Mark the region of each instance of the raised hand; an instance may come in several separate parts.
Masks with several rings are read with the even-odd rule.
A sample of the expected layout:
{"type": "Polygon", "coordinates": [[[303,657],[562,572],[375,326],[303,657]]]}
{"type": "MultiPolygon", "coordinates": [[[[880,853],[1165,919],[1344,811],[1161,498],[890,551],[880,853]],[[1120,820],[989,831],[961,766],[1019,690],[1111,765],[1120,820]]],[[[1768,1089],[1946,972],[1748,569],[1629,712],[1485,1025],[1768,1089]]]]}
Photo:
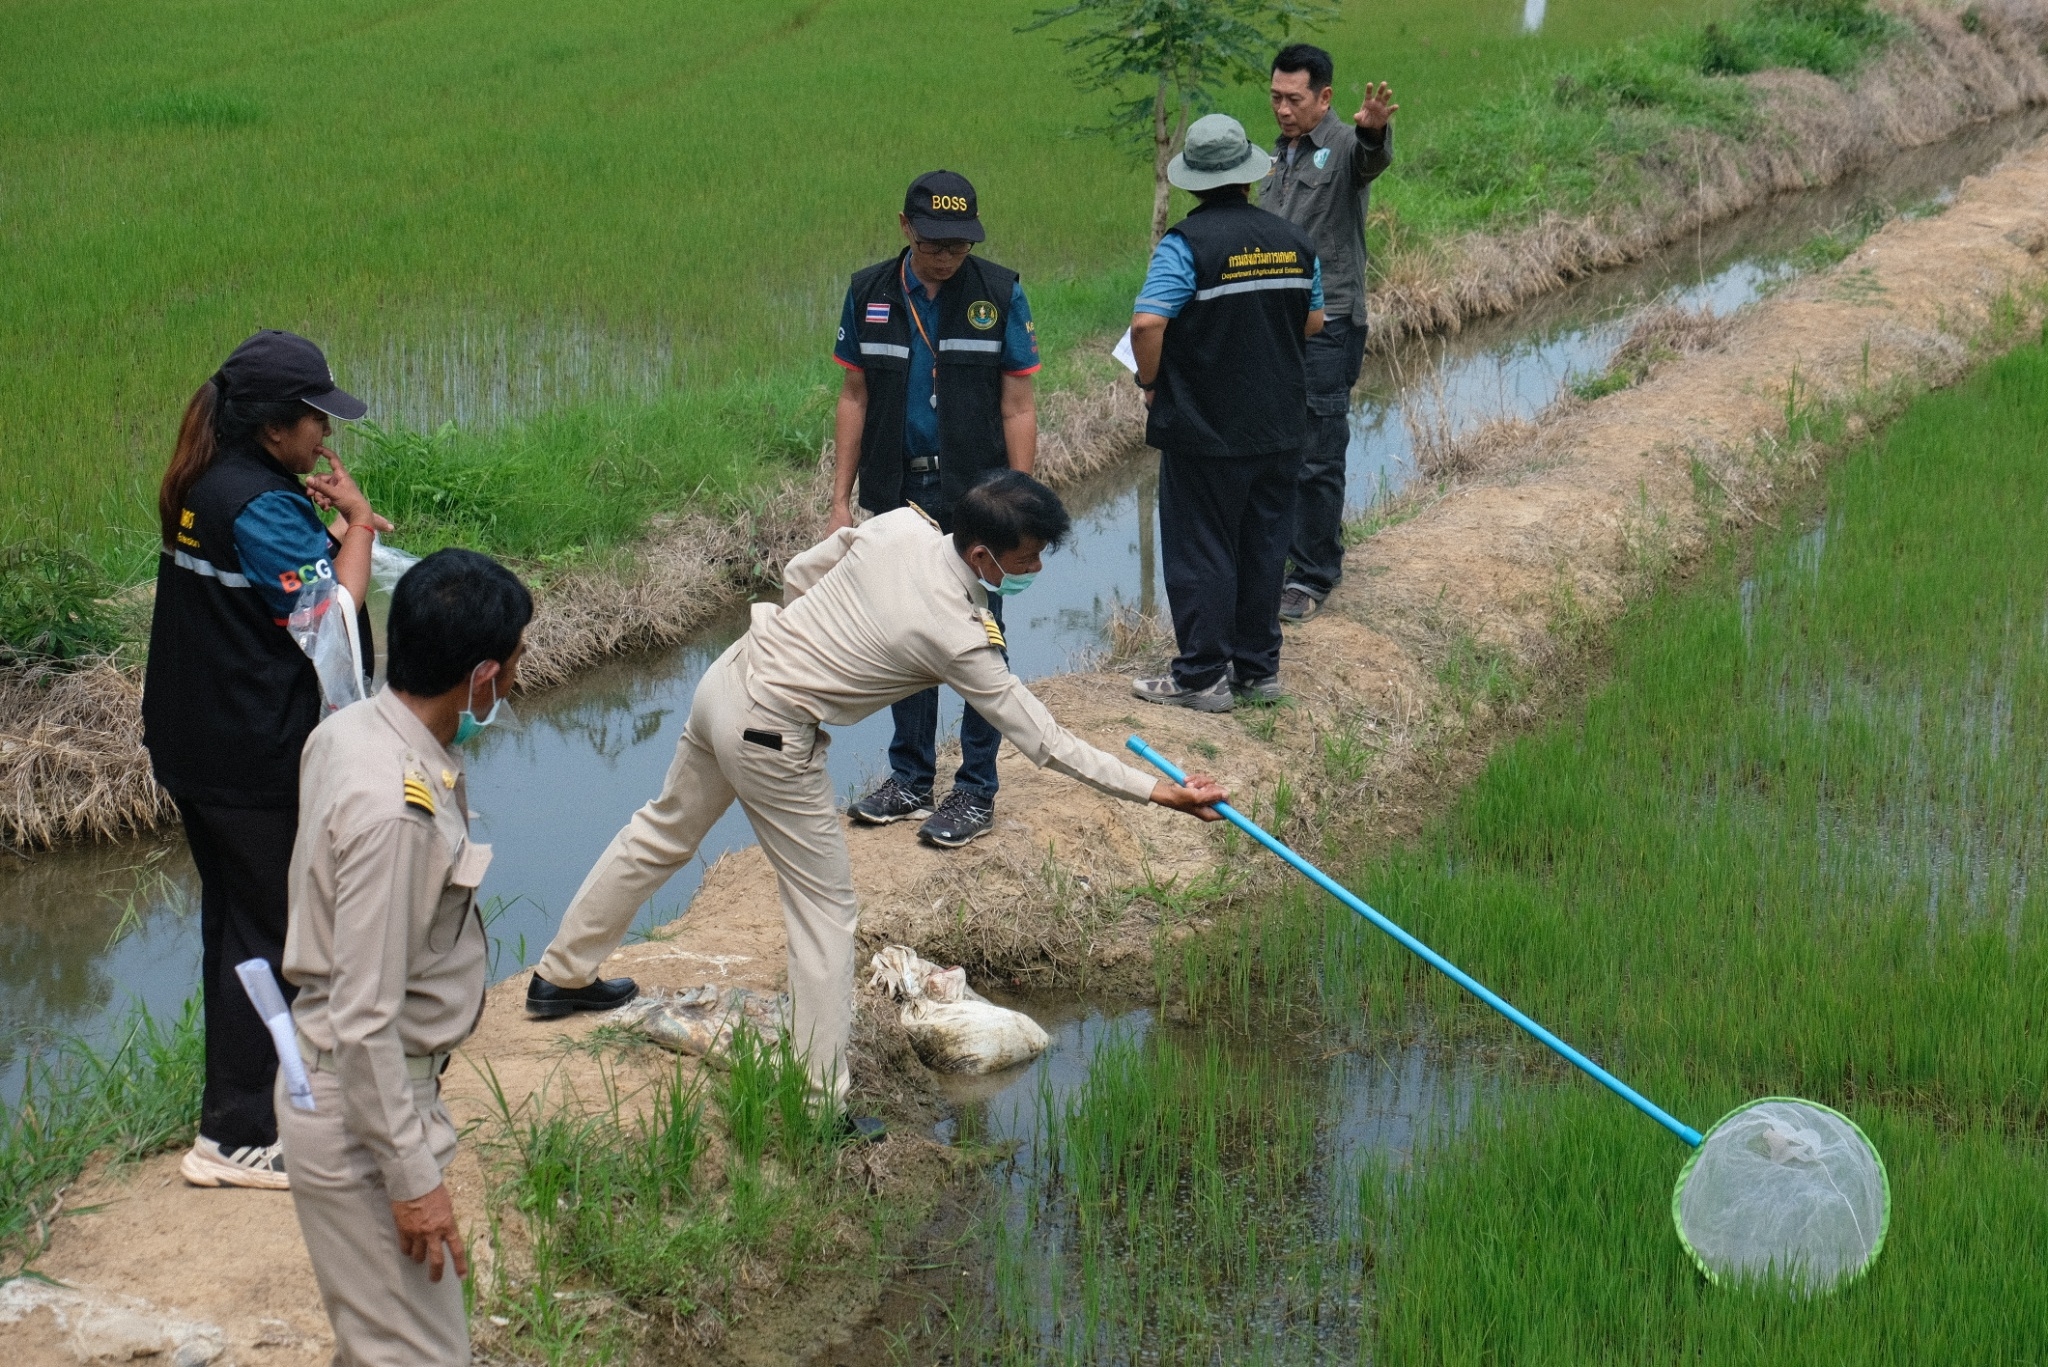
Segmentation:
{"type": "Polygon", "coordinates": [[[1385,82],[1375,84],[1368,82],[1365,88],[1361,105],[1352,122],[1362,130],[1376,132],[1386,129],[1400,106],[1393,102],[1393,93],[1389,84],[1385,82]]]}

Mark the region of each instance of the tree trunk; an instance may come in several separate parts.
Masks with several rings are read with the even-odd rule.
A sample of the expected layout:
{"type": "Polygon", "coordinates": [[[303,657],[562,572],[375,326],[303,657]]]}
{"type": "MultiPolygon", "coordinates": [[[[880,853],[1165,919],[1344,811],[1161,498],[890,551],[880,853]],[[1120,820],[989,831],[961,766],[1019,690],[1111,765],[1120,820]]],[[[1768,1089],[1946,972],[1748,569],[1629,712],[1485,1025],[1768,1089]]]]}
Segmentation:
{"type": "Polygon", "coordinates": [[[1167,168],[1173,154],[1173,134],[1169,131],[1167,120],[1168,70],[1161,69],[1154,109],[1155,165],[1155,180],[1151,235],[1151,244],[1155,249],[1168,228],[1171,187],[1167,177],[1167,168]]]}

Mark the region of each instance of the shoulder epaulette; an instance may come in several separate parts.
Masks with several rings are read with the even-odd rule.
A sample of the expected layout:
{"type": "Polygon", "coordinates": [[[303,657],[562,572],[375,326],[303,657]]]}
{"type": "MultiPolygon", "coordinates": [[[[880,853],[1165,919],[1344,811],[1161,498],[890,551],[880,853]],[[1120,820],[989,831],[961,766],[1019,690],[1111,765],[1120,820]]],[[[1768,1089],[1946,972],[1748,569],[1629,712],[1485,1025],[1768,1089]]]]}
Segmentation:
{"type": "Polygon", "coordinates": [[[991,614],[985,612],[981,613],[981,622],[989,644],[999,649],[1006,649],[1006,642],[1000,625],[991,614]]]}
{"type": "Polygon", "coordinates": [[[934,529],[939,529],[939,523],[927,511],[913,501],[906,500],[906,506],[914,510],[934,529]]]}
{"type": "Polygon", "coordinates": [[[431,817],[436,814],[436,805],[430,788],[424,777],[408,770],[403,780],[403,792],[405,805],[422,811],[431,817]]]}

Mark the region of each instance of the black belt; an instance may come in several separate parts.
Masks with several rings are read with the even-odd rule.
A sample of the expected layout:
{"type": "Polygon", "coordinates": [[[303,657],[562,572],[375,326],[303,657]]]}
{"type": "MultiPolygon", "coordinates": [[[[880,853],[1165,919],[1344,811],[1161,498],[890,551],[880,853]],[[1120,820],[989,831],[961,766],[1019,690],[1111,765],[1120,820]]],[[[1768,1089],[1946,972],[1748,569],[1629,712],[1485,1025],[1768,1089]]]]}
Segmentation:
{"type": "Polygon", "coordinates": [[[937,471],[939,467],[939,457],[914,457],[906,460],[906,469],[913,473],[924,473],[937,471]]]}

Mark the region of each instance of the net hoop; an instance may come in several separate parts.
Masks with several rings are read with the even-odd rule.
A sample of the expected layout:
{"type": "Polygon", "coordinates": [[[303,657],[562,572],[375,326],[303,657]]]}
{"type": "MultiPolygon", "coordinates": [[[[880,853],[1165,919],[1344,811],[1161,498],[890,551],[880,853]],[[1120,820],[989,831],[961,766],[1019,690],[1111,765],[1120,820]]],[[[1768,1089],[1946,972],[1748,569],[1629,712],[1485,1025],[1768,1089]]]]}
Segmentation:
{"type": "Polygon", "coordinates": [[[1865,1276],[1881,1254],[1888,1236],[1892,1199],[1888,1168],[1882,1155],[1863,1130],[1851,1118],[1835,1108],[1804,1098],[1784,1096],[1768,1096],[1751,1099],[1733,1108],[1706,1131],[1684,1165],[1674,1185],[1671,1200],[1673,1226],[1685,1251],[1709,1283],[1721,1288],[1729,1285],[1728,1279],[1711,1267],[1687,1235],[1680,1200],[1709,1139],[1731,1120],[1756,1106],[1773,1102],[1801,1105],[1827,1114],[1841,1121],[1867,1149],[1876,1165],[1882,1187],[1883,1203],[1878,1231],[1868,1254],[1855,1270],[1822,1287],[1804,1286],[1806,1294],[1827,1294],[1845,1288],[1865,1276]]]}

